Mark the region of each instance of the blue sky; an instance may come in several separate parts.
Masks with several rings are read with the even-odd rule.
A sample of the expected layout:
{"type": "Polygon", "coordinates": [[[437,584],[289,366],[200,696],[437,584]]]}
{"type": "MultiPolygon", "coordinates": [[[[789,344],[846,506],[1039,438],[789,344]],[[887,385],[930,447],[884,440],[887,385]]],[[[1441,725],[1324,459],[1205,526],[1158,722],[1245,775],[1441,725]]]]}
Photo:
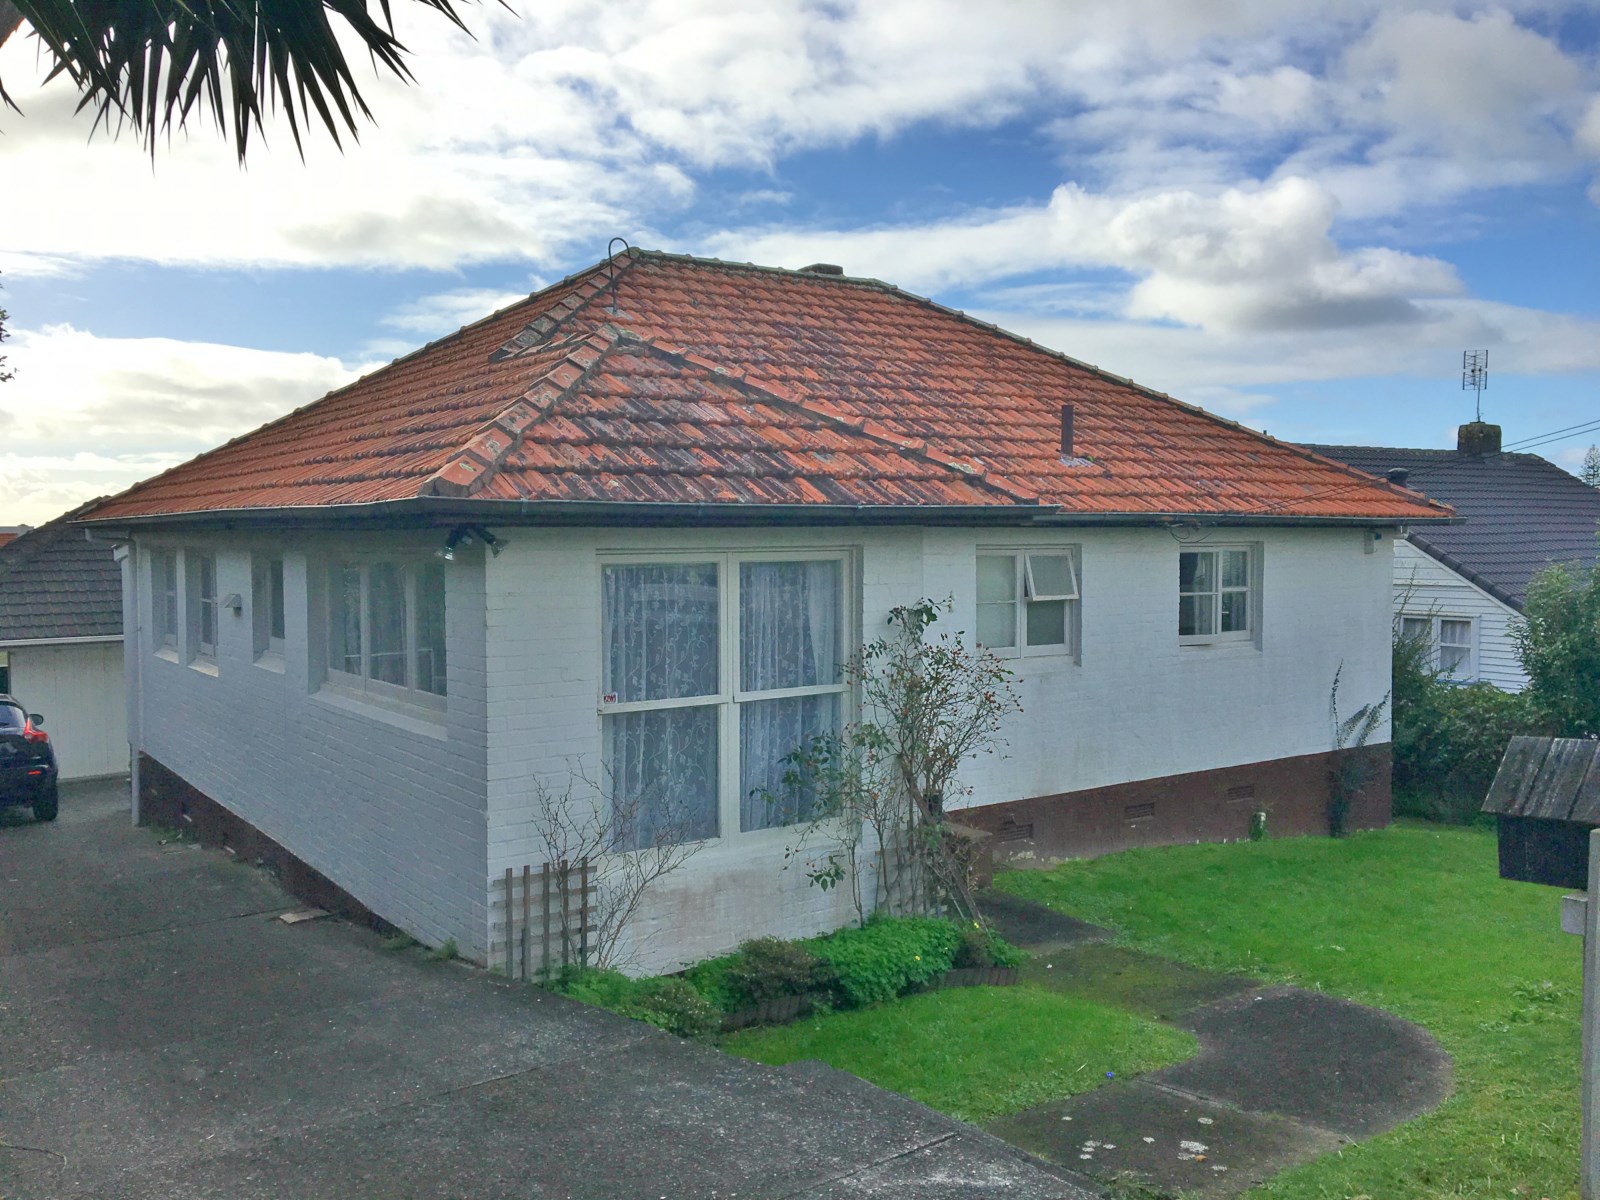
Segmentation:
{"type": "MultiPolygon", "coordinates": [[[[193,455],[602,256],[613,234],[642,246],[791,266],[827,260],[938,299],[1277,436],[1312,441],[1445,446],[1473,407],[1458,385],[1462,350],[1491,351],[1485,413],[1514,442],[1600,416],[1600,20],[1588,4],[1326,4],[1276,0],[1127,0],[1111,5],[895,0],[731,6],[682,0],[545,0],[516,16],[490,4],[468,11],[474,42],[423,13],[400,13],[418,84],[375,81],[366,89],[379,122],[343,153],[313,141],[303,163],[283,128],[274,129],[243,170],[203,126],[149,158],[133,140],[93,136],[61,82],[42,88],[34,46],[20,35],[0,49],[0,76],[25,112],[0,114],[0,305],[10,310],[12,382],[0,387],[0,524],[33,523],[193,455]]],[[[1597,430],[1538,448],[1573,469],[1597,430]]]]}

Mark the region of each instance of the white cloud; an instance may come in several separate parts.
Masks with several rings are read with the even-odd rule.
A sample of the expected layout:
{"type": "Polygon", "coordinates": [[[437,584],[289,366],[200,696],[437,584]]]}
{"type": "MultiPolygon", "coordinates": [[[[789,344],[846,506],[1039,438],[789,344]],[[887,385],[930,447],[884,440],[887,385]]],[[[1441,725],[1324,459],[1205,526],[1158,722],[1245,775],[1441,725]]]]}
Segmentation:
{"type": "Polygon", "coordinates": [[[115,491],[311,401],[353,378],[357,372],[328,357],[165,339],[105,339],[66,325],[35,330],[19,329],[6,345],[16,378],[0,386],[0,425],[6,432],[0,455],[0,524],[39,523],[84,500],[115,491]]]}
{"type": "Polygon", "coordinates": [[[1114,309],[1118,316],[1180,323],[1219,332],[1258,328],[1337,328],[1418,320],[1417,298],[1455,295],[1462,288],[1452,268],[1441,261],[1379,247],[1342,251],[1329,234],[1338,208],[1330,195],[1311,181],[1289,177],[1271,185],[1209,191],[1173,189],[1129,196],[1096,195],[1070,185],[1058,188],[1047,205],[994,212],[927,226],[858,231],[767,230],[723,235],[711,244],[718,255],[794,265],[819,258],[843,264],[848,273],[876,275],[917,288],[970,286],[1044,270],[1107,268],[1126,273],[1133,281],[1114,309]]]}
{"type": "Polygon", "coordinates": [[[462,288],[422,297],[397,308],[379,319],[384,326],[431,340],[482,319],[500,309],[524,299],[532,292],[546,286],[546,281],[533,279],[527,292],[514,292],[488,288],[462,288]]]}
{"type": "Polygon", "coordinates": [[[1489,10],[1466,20],[1444,11],[1386,12],[1344,58],[1344,66],[1352,83],[1376,104],[1386,122],[1402,138],[1421,141],[1442,140],[1454,149],[1489,156],[1540,153],[1540,143],[1552,136],[1551,123],[1571,113],[1582,71],[1553,41],[1517,24],[1505,10],[1489,10]]]}
{"type": "MultiPolygon", "coordinates": [[[[1261,174],[1260,155],[1292,160],[1314,138],[1342,148],[1326,162],[1311,152],[1291,172],[1374,165],[1363,149],[1376,134],[1396,143],[1382,153],[1461,160],[1460,137],[1485,122],[1530,144],[1517,153],[1496,149],[1534,175],[1550,169],[1543,130],[1569,118],[1578,67],[1553,44],[1497,9],[1472,20],[1364,1],[1339,6],[1337,17],[1314,0],[1126,0],[1116,5],[900,0],[869,4],[790,0],[734,9],[713,0],[546,0],[516,17],[489,3],[469,12],[477,42],[408,4],[396,7],[402,39],[416,47],[413,88],[383,78],[363,84],[379,122],[342,156],[314,132],[302,165],[281,122],[243,170],[206,127],[162,150],[155,165],[133,140],[90,139],[67,80],[29,91],[39,72],[31,39],[16,36],[0,52],[0,72],[27,115],[5,115],[0,170],[29,184],[0,196],[0,252],[60,259],[135,258],[172,264],[448,267],[491,260],[553,262],[576,244],[666,223],[695,197],[701,172],[716,166],[776,166],[788,153],[895,135],[915,125],[985,126],[1015,116],[1055,130],[1070,146],[1070,178],[1113,196],[1165,187],[1226,187],[1261,174]],[[1312,71],[1353,43],[1339,80],[1312,71]]],[[[1382,191],[1391,210],[1414,199],[1427,174],[1403,171],[1386,191],[1349,174],[1328,190],[1355,212],[1342,189],[1382,191]]],[[[1511,167],[1462,171],[1459,186],[1486,186],[1511,167]]]]}

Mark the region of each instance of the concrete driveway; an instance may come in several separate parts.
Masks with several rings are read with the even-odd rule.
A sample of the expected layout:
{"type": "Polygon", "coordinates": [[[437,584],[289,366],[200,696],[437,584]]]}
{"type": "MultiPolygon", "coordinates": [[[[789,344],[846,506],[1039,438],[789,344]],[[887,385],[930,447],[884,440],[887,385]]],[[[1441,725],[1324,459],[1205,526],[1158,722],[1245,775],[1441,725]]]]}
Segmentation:
{"type": "Polygon", "coordinates": [[[734,1059],[636,1024],[414,952],[385,953],[373,932],[331,919],[286,926],[276,916],[298,906],[259,870],[129,825],[121,787],[100,784],[66,791],[57,823],[36,825],[24,811],[0,814],[0,1198],[121,1200],[364,1198],[897,1197],[1087,1198],[1092,1194],[982,1132],[815,1063],[772,1069],[734,1059]]]}

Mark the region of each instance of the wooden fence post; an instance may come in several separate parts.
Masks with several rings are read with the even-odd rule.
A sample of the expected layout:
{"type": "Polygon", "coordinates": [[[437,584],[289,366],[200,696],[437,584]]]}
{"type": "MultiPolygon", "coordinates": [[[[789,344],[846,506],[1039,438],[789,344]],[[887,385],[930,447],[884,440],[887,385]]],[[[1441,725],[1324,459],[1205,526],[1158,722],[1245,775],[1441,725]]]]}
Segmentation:
{"type": "Polygon", "coordinates": [[[550,865],[547,861],[541,868],[542,900],[541,908],[542,924],[541,956],[542,960],[542,975],[547,982],[550,977],[551,969],[550,938],[550,865]]]}
{"type": "Polygon", "coordinates": [[[513,900],[513,868],[507,867],[504,874],[505,922],[505,961],[506,975],[508,979],[514,978],[513,969],[515,912],[513,900]]]}

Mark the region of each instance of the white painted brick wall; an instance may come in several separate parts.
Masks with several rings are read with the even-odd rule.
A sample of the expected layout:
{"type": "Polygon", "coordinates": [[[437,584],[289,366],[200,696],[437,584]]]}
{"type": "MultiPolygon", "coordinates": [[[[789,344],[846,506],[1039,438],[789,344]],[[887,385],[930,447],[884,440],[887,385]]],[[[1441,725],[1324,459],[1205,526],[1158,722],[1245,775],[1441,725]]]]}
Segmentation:
{"type": "MultiPolygon", "coordinates": [[[[974,623],[976,549],[981,546],[1076,546],[1082,554],[1082,651],[1072,658],[1018,660],[1023,711],[1010,723],[1004,754],[972,765],[965,775],[974,803],[990,803],[1328,750],[1331,746],[1327,707],[1334,671],[1344,664],[1341,694],[1348,712],[1388,691],[1392,543],[1358,530],[1212,531],[1207,544],[1249,542],[1262,548],[1262,626],[1259,646],[1179,647],[1176,634],[1178,541],[1160,530],[998,531],[889,529],[881,530],[521,531],[507,553],[487,566],[488,670],[488,876],[543,861],[527,781],[536,774],[560,784],[572,760],[599,776],[599,553],[852,547],[860,557],[862,627],[868,639],[881,633],[889,607],[924,596],[956,599],[955,625],[969,631],[974,623]]],[[[768,831],[714,842],[656,890],[641,923],[632,969],[661,970],[720,951],[760,932],[796,936],[841,924],[851,916],[847,897],[811,888],[798,865],[784,869],[784,832],[768,831]]]]}
{"type": "MultiPolygon", "coordinates": [[[[467,553],[447,568],[448,717],[431,737],[356,705],[336,706],[317,694],[322,668],[321,600],[318,569],[349,540],[303,537],[290,546],[233,535],[172,539],[140,538],[137,607],[139,633],[127,640],[133,730],[143,750],[339,884],[374,911],[431,945],[453,938],[465,954],[482,954],[488,922],[484,906],[486,717],[482,563],[467,553]],[[238,591],[247,601],[242,615],[220,610],[217,673],[213,676],[152,654],[149,549],[156,544],[215,552],[220,596],[238,591]],[[285,558],[286,662],[282,673],[255,664],[250,613],[252,548],[285,558]]],[[[390,539],[395,546],[431,552],[439,539],[390,539]]],[[[365,534],[362,545],[377,545],[383,537],[365,534]]]]}
{"type": "Polygon", "coordinates": [[[1473,620],[1477,655],[1477,678],[1510,692],[1522,691],[1528,683],[1510,628],[1518,613],[1406,541],[1396,542],[1394,562],[1394,602],[1396,610],[1416,615],[1468,618],[1473,620]]]}

